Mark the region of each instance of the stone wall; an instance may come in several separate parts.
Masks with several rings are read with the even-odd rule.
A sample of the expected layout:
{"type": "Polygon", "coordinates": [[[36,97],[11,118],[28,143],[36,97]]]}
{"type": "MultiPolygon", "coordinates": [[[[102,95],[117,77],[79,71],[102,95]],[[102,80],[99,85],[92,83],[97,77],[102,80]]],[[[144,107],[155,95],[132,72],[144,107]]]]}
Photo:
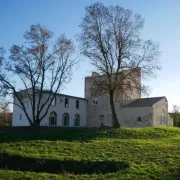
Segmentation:
{"type": "MultiPolygon", "coordinates": [[[[114,102],[117,116],[120,123],[123,127],[138,127],[153,126],[153,108],[151,107],[140,107],[128,108],[124,108],[126,104],[134,100],[129,100],[131,101],[114,102]],[[138,117],[142,117],[142,122],[138,122],[138,117]]],[[[96,99],[98,102],[98,104],[93,104],[93,101],[91,100],[88,101],[87,111],[88,125],[88,126],[93,127],[97,127],[101,126],[101,119],[100,119],[103,114],[104,118],[104,126],[108,126],[111,127],[112,125],[112,114],[108,96],[101,96],[96,99]]]]}
{"type": "Polygon", "coordinates": [[[164,98],[158,102],[157,103],[153,105],[154,113],[154,126],[167,126],[169,125],[168,110],[168,103],[166,99],[164,98]]]}
{"type": "MultiPolygon", "coordinates": [[[[75,97],[65,96],[64,95],[62,96],[57,95],[56,98],[56,103],[55,105],[51,105],[47,114],[43,120],[41,121],[41,125],[44,126],[49,126],[49,116],[51,112],[55,112],[57,115],[57,126],[62,126],[63,117],[64,113],[68,113],[69,115],[69,126],[74,126],[74,123],[75,115],[78,114],[80,115],[80,126],[87,126],[87,100],[81,98],[75,97]],[[65,98],[67,97],[69,102],[68,104],[68,107],[65,107],[65,98]],[[76,100],[79,100],[79,108],[76,108],[76,100]]],[[[15,126],[29,126],[29,122],[26,117],[24,113],[18,106],[14,105],[13,106],[13,116],[12,125],[15,126]],[[21,114],[21,119],[20,117],[21,114]]],[[[32,113],[30,104],[26,107],[29,115],[32,117],[32,113]]],[[[44,96],[43,101],[45,101],[45,97],[44,96]]],[[[41,113],[44,114],[44,112],[41,113]]]]}
{"type": "Polygon", "coordinates": [[[120,111],[119,115],[120,119],[120,124],[124,127],[146,127],[153,126],[153,108],[151,107],[132,107],[130,108],[124,108],[120,111]]]}
{"type": "MultiPolygon", "coordinates": [[[[116,90],[114,94],[114,101],[120,101],[128,99],[134,99],[141,98],[141,71],[140,69],[128,76],[127,77],[126,79],[122,81],[122,85],[123,83],[125,88],[126,87],[123,91],[121,90],[122,86],[121,88],[116,90]]],[[[95,95],[92,90],[93,88],[93,83],[97,84],[98,83],[102,83],[101,86],[103,86],[103,83],[107,81],[108,81],[106,76],[105,75],[101,75],[101,76],[97,73],[93,72],[91,76],[86,77],[85,80],[84,97],[87,99],[91,99],[95,97],[99,97],[99,95],[106,95],[109,94],[105,91],[101,91],[100,94],[99,93],[95,95]]],[[[121,73],[120,74],[119,72],[120,76],[124,76],[128,74],[130,70],[126,70],[121,73]]]]}

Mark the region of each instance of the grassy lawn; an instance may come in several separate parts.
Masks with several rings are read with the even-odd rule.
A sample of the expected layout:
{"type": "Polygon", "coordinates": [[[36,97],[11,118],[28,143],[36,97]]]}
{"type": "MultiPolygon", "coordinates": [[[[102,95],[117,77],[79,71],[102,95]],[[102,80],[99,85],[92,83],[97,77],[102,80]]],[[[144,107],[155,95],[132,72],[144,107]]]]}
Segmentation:
{"type": "Polygon", "coordinates": [[[0,164],[0,179],[180,179],[180,129],[176,128],[135,128],[131,129],[125,128],[115,130],[111,129],[79,128],[65,128],[55,127],[53,128],[41,128],[41,132],[31,132],[26,129],[20,128],[5,129],[6,134],[0,134],[0,153],[1,157],[0,164]]]}

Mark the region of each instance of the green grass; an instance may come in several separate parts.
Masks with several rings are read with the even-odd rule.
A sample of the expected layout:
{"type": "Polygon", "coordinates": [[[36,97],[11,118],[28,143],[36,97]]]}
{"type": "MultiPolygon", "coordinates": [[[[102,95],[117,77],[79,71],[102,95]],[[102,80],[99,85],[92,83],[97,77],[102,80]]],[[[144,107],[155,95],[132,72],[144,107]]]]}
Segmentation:
{"type": "Polygon", "coordinates": [[[77,162],[102,162],[106,163],[109,162],[113,163],[124,162],[129,164],[128,168],[120,170],[118,172],[103,174],[79,174],[66,172],[59,174],[41,173],[6,170],[0,170],[0,179],[180,179],[180,129],[176,128],[137,128],[107,129],[85,128],[62,128],[56,127],[54,128],[41,128],[41,132],[33,132],[23,133],[28,129],[19,128],[7,129],[8,133],[0,134],[0,155],[5,154],[10,157],[15,156],[22,158],[27,158],[62,161],[64,162],[68,161],[77,162]]]}

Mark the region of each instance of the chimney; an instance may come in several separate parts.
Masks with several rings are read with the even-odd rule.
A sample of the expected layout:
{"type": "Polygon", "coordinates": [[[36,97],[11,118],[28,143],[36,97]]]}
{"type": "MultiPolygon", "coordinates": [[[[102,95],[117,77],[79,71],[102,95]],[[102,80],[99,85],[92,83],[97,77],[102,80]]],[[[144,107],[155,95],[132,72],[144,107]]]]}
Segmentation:
{"type": "Polygon", "coordinates": [[[92,77],[96,77],[100,76],[99,73],[95,72],[92,72],[92,77]]]}

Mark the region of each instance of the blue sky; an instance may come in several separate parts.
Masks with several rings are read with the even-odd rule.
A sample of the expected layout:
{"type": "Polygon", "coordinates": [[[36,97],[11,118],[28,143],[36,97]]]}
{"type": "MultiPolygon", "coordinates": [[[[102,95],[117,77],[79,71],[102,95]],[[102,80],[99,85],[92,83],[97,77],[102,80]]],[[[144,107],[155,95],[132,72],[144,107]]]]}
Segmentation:
{"type": "MultiPolygon", "coordinates": [[[[117,4],[125,8],[128,8],[141,15],[145,18],[145,25],[142,33],[143,39],[151,39],[159,42],[162,55],[160,59],[162,67],[161,71],[157,73],[157,78],[143,83],[150,86],[152,90],[150,96],[166,96],[169,103],[169,109],[171,111],[173,104],[180,105],[180,19],[180,0],[150,0],[152,1],[144,0],[102,0],[101,2],[107,5],[115,5],[117,4]]],[[[7,50],[14,44],[23,44],[23,34],[29,27],[32,24],[40,23],[54,32],[57,37],[60,33],[65,33],[69,37],[75,40],[75,36],[80,32],[80,28],[78,27],[85,12],[85,6],[97,1],[89,0],[33,0],[29,1],[19,0],[0,0],[0,46],[3,46],[7,50]]],[[[73,79],[66,87],[62,93],[83,97],[84,95],[84,77],[91,74],[92,67],[85,60],[79,64],[78,70],[74,71],[73,79]]]]}

